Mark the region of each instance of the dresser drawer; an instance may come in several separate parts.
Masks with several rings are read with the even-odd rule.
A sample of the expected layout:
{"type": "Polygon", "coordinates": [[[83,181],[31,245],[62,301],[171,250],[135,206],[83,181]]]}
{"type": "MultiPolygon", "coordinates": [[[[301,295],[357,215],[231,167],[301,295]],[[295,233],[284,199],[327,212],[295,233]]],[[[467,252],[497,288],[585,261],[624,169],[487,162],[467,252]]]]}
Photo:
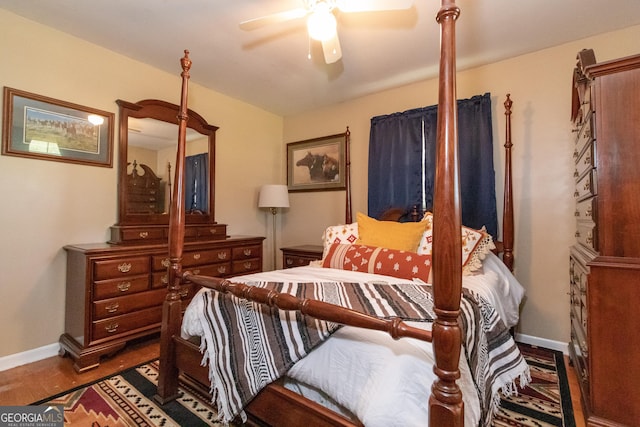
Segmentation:
{"type": "Polygon", "coordinates": [[[129,229],[121,229],[121,239],[126,242],[136,241],[153,240],[162,240],[166,238],[165,233],[163,229],[158,227],[137,227],[129,229]]]}
{"type": "Polygon", "coordinates": [[[586,335],[577,322],[575,318],[572,317],[571,322],[571,337],[570,346],[572,347],[574,358],[572,358],[576,371],[579,376],[579,379],[583,386],[581,389],[583,393],[587,392],[589,389],[588,384],[589,380],[588,367],[588,351],[586,335]]]}
{"type": "Polygon", "coordinates": [[[93,277],[95,281],[107,279],[145,274],[149,272],[149,256],[140,256],[138,257],[130,257],[111,260],[99,260],[94,262],[94,268],[93,277]]]}
{"type": "Polygon", "coordinates": [[[577,160],[574,175],[577,181],[586,175],[585,174],[595,167],[596,145],[594,140],[593,142],[587,145],[587,149],[583,152],[577,160]]]}
{"type": "Polygon", "coordinates": [[[283,256],[283,268],[291,268],[309,265],[310,261],[321,260],[322,258],[323,250],[323,246],[319,245],[301,245],[299,246],[285,247],[281,249],[283,256]]]}
{"type": "Polygon", "coordinates": [[[94,342],[105,338],[112,338],[135,330],[148,328],[154,326],[160,326],[162,314],[162,305],[149,308],[138,311],[93,322],[92,329],[92,336],[94,342]]]}
{"type": "Polygon", "coordinates": [[[597,218],[597,197],[591,197],[593,198],[588,198],[576,203],[576,207],[575,216],[578,221],[592,221],[597,218]]]}
{"type": "Polygon", "coordinates": [[[196,231],[196,237],[201,240],[210,240],[226,239],[226,225],[220,224],[218,225],[213,225],[201,226],[195,227],[196,231]]]}
{"type": "Polygon", "coordinates": [[[316,257],[296,255],[291,255],[285,254],[283,257],[283,268],[290,268],[303,266],[307,266],[310,262],[319,259],[316,257]]]}
{"type": "Polygon", "coordinates": [[[130,277],[119,279],[115,279],[99,281],[93,283],[93,299],[97,300],[119,296],[129,295],[131,294],[149,289],[149,275],[142,275],[140,276],[130,277]]]}
{"type": "Polygon", "coordinates": [[[583,125],[579,131],[575,141],[575,147],[573,156],[575,162],[582,155],[588,144],[590,144],[593,139],[595,135],[592,116],[590,113],[583,125]]]}
{"type": "Polygon", "coordinates": [[[131,295],[107,299],[94,302],[94,319],[98,320],[119,315],[124,314],[154,306],[161,305],[165,298],[167,292],[165,288],[149,291],[141,292],[131,295]]]}
{"type": "Polygon", "coordinates": [[[576,189],[574,195],[577,201],[581,201],[587,198],[597,194],[597,178],[596,169],[590,169],[592,170],[579,180],[576,184],[576,189]]]}
{"type": "MultiPolygon", "coordinates": [[[[183,254],[182,264],[183,268],[198,265],[210,264],[218,262],[231,261],[231,251],[228,247],[219,249],[196,251],[188,251],[183,254]]],[[[162,271],[167,269],[170,263],[167,255],[154,255],[152,258],[152,267],[153,271],[162,271]]]]}
{"type": "Polygon", "coordinates": [[[244,274],[261,270],[262,266],[262,260],[258,258],[259,259],[251,259],[245,260],[233,261],[232,266],[232,274],[236,275],[237,274],[244,274]]]}
{"type": "Polygon", "coordinates": [[[231,260],[231,250],[227,248],[197,251],[192,251],[184,253],[182,263],[183,267],[188,267],[192,266],[210,264],[218,262],[223,262],[231,260]]]}
{"type": "Polygon", "coordinates": [[[598,246],[597,237],[597,227],[595,222],[589,221],[577,221],[577,229],[575,234],[576,240],[579,243],[593,251],[597,251],[598,246]]]}
{"type": "Polygon", "coordinates": [[[262,253],[262,245],[254,245],[256,246],[237,247],[232,249],[232,260],[239,260],[253,258],[261,257],[262,253]]]}

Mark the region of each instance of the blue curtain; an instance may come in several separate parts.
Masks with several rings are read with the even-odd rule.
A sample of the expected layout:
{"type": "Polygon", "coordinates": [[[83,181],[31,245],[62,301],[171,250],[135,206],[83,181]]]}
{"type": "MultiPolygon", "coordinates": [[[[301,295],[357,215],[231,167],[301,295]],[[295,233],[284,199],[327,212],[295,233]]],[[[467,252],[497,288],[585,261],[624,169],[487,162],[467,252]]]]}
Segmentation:
{"type": "Polygon", "coordinates": [[[188,213],[208,212],[208,153],[203,153],[185,157],[185,208],[188,213]]]}
{"type": "MultiPolygon", "coordinates": [[[[423,210],[431,210],[433,205],[433,189],[435,174],[435,163],[437,120],[437,105],[372,118],[370,131],[368,177],[369,184],[368,201],[368,215],[376,218],[390,207],[400,207],[410,211],[414,205],[423,210]]],[[[490,93],[457,102],[462,216],[462,224],[478,229],[485,225],[490,235],[497,236],[497,219],[495,189],[495,175],[493,161],[493,143],[490,93]]]]}

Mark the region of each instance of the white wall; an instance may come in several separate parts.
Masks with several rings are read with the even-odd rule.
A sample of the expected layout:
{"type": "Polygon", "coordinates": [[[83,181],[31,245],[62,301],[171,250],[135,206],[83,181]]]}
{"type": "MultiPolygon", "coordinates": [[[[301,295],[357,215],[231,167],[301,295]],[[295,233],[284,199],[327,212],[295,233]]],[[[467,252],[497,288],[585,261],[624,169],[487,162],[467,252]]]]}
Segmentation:
{"type": "MultiPolygon", "coordinates": [[[[577,52],[584,48],[593,48],[598,62],[638,53],[640,25],[628,29],[570,43],[478,68],[459,72],[457,78],[459,99],[490,92],[493,106],[494,136],[498,148],[503,147],[505,136],[505,120],[503,104],[506,94],[510,93],[514,104],[512,120],[516,250],[516,275],[527,291],[519,329],[522,334],[564,342],[569,341],[568,249],[574,240],[573,165],[572,159],[573,143],[570,119],[572,73],[577,52]]],[[[434,79],[379,93],[319,110],[285,118],[284,139],[289,142],[342,132],[349,125],[352,137],[352,165],[353,211],[367,212],[367,164],[370,117],[437,104],[437,80],[434,79]]],[[[319,243],[325,226],[344,222],[344,192],[292,193],[290,210],[283,216],[283,244],[319,243]]],[[[501,149],[495,158],[496,180],[502,186],[504,175],[504,157],[501,149]]],[[[501,206],[502,189],[498,197],[501,206]]]]}
{"type": "MultiPolygon", "coordinates": [[[[109,239],[109,227],[117,221],[117,174],[118,138],[116,125],[114,168],[106,168],[0,155],[0,325],[0,357],[46,346],[56,342],[64,330],[66,255],[62,248],[65,244],[104,242],[109,239]]],[[[181,83],[179,59],[184,52],[175,52],[176,73],[166,73],[0,9],[0,58],[0,85],[117,113],[116,98],[134,102],[152,97],[179,104],[181,83]]],[[[281,117],[206,89],[191,82],[188,106],[217,127],[216,221],[226,223],[230,234],[265,235],[269,225],[265,214],[257,210],[257,190],[262,183],[278,182],[281,178],[283,121],[281,117]]],[[[198,65],[199,52],[191,52],[193,80],[200,71],[198,65]]]]}

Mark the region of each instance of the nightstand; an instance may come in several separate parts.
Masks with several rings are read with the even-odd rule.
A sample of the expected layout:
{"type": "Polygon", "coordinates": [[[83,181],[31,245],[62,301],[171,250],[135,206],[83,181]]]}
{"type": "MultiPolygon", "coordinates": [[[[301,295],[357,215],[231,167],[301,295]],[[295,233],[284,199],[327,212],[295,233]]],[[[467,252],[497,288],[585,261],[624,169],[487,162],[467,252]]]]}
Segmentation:
{"type": "Polygon", "coordinates": [[[283,268],[289,268],[309,265],[308,264],[312,261],[322,259],[323,250],[323,246],[319,245],[301,245],[295,246],[281,248],[283,255],[283,268]]]}

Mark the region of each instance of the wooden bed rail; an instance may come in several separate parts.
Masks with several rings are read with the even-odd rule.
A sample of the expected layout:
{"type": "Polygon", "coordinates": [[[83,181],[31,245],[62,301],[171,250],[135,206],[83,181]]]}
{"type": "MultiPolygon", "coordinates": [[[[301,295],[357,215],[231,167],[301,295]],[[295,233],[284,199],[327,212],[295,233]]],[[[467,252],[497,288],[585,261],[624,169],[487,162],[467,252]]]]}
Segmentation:
{"type": "Polygon", "coordinates": [[[405,323],[398,318],[384,319],[368,315],[354,310],[317,300],[299,298],[290,294],[282,293],[267,289],[229,281],[225,279],[204,276],[194,275],[187,271],[183,275],[183,281],[193,283],[218,292],[229,293],[240,298],[288,311],[297,311],[314,318],[344,325],[376,330],[386,332],[394,339],[405,337],[431,342],[432,335],[430,331],[410,326],[405,323]]]}

